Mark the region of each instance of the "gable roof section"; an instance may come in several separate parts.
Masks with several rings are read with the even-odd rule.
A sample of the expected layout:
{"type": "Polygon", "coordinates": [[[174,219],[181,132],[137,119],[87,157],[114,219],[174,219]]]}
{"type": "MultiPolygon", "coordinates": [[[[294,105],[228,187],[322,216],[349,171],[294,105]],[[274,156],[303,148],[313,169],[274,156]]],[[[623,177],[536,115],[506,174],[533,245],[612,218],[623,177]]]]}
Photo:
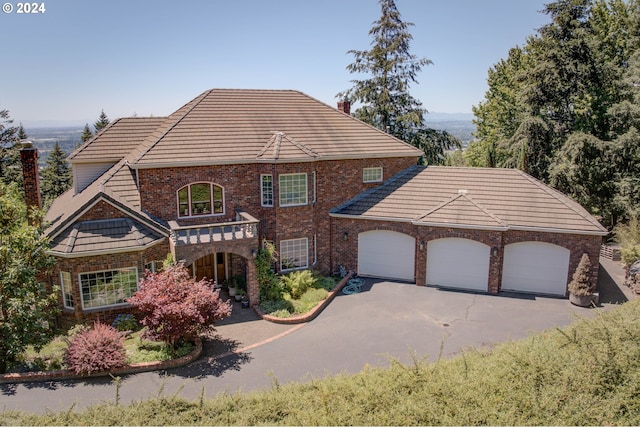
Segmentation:
{"type": "Polygon", "coordinates": [[[72,152],[68,157],[68,160],[73,163],[80,163],[112,161],[118,161],[122,159],[141,143],[157,128],[167,119],[164,117],[135,117],[131,118],[120,118],[112,122],[95,136],[72,152]]]}
{"type": "Polygon", "coordinates": [[[605,235],[608,231],[581,206],[569,198],[519,170],[509,169],[442,167],[426,167],[416,166],[408,169],[393,180],[360,195],[332,211],[331,216],[409,222],[417,225],[462,228],[478,228],[498,230],[535,230],[553,232],[605,235]]]}
{"type": "Polygon", "coordinates": [[[265,156],[264,148],[278,131],[286,136],[285,140],[293,144],[282,144],[279,160],[292,162],[303,161],[382,157],[419,157],[423,152],[399,140],[300,92],[289,90],[251,90],[213,89],[203,93],[174,113],[142,143],[128,161],[133,168],[148,168],[238,163],[273,162],[272,156],[265,156]]]}
{"type": "Polygon", "coordinates": [[[141,223],[130,218],[116,218],[118,219],[82,221],[75,223],[53,239],[50,251],[57,256],[66,257],[77,257],[93,255],[104,253],[127,252],[144,249],[155,244],[164,239],[164,236],[141,223]]]}

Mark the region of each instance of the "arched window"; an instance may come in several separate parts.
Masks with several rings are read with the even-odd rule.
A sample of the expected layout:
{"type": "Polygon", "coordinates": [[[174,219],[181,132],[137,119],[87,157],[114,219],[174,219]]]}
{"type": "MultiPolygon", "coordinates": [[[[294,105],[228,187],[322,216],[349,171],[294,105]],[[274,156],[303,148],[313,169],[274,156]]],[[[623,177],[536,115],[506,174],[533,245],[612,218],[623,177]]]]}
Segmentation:
{"type": "Polygon", "coordinates": [[[224,192],[222,187],[212,183],[202,182],[187,185],[178,190],[178,216],[183,217],[213,215],[217,215],[224,214],[224,192]]]}

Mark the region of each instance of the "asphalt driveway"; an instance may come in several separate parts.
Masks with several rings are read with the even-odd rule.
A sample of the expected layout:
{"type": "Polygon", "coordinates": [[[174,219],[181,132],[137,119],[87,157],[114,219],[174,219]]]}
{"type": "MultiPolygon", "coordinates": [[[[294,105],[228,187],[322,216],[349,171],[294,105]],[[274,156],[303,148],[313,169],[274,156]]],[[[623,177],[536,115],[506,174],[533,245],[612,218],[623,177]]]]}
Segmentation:
{"type": "MultiPolygon", "coordinates": [[[[177,394],[195,400],[203,391],[207,398],[223,392],[248,391],[272,387],[275,382],[282,384],[293,381],[303,381],[343,372],[359,372],[365,365],[388,366],[390,357],[409,364],[414,356],[435,360],[439,357],[448,357],[468,347],[479,347],[521,338],[540,331],[568,324],[578,318],[596,316],[597,310],[574,307],[565,299],[517,295],[492,295],[457,292],[388,281],[368,279],[360,294],[340,295],[312,322],[302,325],[278,325],[261,320],[251,311],[234,306],[235,315],[217,327],[217,337],[205,345],[205,355],[191,365],[163,372],[151,372],[122,377],[119,393],[121,403],[142,400],[162,394],[166,396],[177,394]]],[[[115,401],[116,388],[111,379],[80,380],[0,385],[0,410],[18,409],[29,412],[59,411],[73,406],[78,409],[102,401],[115,401]]],[[[620,273],[613,262],[601,275],[601,310],[607,310],[631,297],[626,290],[615,285],[620,273]]]]}

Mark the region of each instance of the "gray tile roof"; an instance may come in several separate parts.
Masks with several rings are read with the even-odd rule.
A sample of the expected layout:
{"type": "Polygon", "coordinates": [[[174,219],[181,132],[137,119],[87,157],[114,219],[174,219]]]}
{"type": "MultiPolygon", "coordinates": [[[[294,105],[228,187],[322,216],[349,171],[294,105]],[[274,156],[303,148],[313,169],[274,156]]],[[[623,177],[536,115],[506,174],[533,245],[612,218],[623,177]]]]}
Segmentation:
{"type": "Polygon", "coordinates": [[[606,235],[607,230],[583,208],[569,198],[519,170],[510,169],[442,167],[424,167],[416,166],[384,184],[358,196],[332,211],[332,215],[353,217],[365,219],[385,219],[409,222],[419,225],[462,228],[484,228],[497,230],[524,229],[606,235]]]}
{"type": "Polygon", "coordinates": [[[58,255],[84,256],[97,252],[110,252],[140,250],[165,238],[142,223],[129,218],[120,218],[118,219],[83,221],[77,222],[53,239],[50,250],[58,255]]]}

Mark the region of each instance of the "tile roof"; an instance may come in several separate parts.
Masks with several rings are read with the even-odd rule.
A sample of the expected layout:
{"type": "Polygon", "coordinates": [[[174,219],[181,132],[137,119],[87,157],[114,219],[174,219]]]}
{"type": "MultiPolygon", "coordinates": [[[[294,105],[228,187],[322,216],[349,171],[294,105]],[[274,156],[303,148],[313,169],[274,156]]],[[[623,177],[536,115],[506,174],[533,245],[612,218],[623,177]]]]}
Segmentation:
{"type": "Polygon", "coordinates": [[[165,237],[141,223],[130,218],[120,218],[118,219],[82,221],[76,223],[52,240],[51,251],[60,256],[85,256],[90,253],[105,251],[128,251],[142,249],[163,239],[165,237]]]}
{"type": "Polygon", "coordinates": [[[251,90],[213,89],[205,92],[168,117],[138,148],[128,159],[133,168],[147,168],[168,166],[285,161],[290,162],[299,161],[361,158],[421,156],[420,150],[298,91],[288,90],[251,90]],[[272,150],[268,155],[269,147],[274,145],[274,136],[280,138],[280,150],[274,159],[272,150]]]}
{"type": "Polygon", "coordinates": [[[607,230],[581,206],[562,194],[517,169],[439,167],[431,166],[427,167],[415,166],[382,185],[359,195],[332,211],[332,215],[353,217],[365,219],[385,219],[409,222],[416,224],[460,228],[484,228],[497,230],[524,229],[606,235],[607,230]]]}
{"type": "Polygon", "coordinates": [[[118,161],[123,158],[146,139],[146,138],[166,120],[166,117],[134,117],[132,118],[121,118],[112,122],[95,136],[72,152],[68,157],[69,162],[94,162],[111,160],[118,161]]]}

